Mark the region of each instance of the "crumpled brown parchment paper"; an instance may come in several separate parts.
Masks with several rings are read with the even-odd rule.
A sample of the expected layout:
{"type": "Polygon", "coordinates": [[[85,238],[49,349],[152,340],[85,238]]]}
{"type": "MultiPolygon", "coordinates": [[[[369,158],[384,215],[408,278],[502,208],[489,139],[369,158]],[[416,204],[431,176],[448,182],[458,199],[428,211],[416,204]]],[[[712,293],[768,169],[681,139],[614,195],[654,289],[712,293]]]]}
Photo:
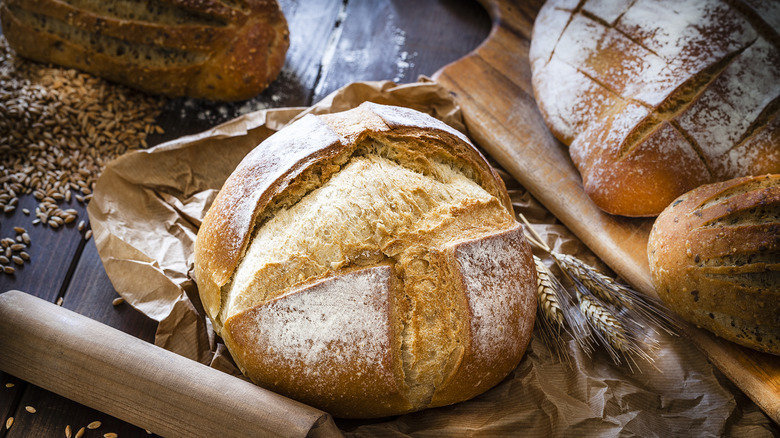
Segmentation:
{"type": "MultiPolygon", "coordinates": [[[[399,85],[387,81],[349,84],[311,108],[270,109],[253,112],[196,135],[183,137],[148,150],[129,153],[106,166],[88,209],[95,242],[109,278],[126,302],[159,323],[154,343],[179,354],[236,375],[241,376],[203,314],[192,274],[194,240],[202,219],[222,184],[247,152],[294,119],[307,112],[320,113],[343,111],[366,101],[411,107],[434,116],[466,133],[459,109],[448,91],[423,77],[419,83],[399,85]]],[[[724,377],[686,339],[664,336],[653,365],[641,364],[641,371],[615,365],[606,353],[584,354],[572,340],[567,345],[570,364],[559,361],[535,333],[524,359],[509,377],[485,394],[459,404],[381,420],[336,422],[346,436],[640,436],[773,436],[779,429],[743,393],[724,377]]],[[[516,213],[522,213],[552,248],[606,269],[564,226],[510,176],[499,169],[507,184],[516,213]]]]}

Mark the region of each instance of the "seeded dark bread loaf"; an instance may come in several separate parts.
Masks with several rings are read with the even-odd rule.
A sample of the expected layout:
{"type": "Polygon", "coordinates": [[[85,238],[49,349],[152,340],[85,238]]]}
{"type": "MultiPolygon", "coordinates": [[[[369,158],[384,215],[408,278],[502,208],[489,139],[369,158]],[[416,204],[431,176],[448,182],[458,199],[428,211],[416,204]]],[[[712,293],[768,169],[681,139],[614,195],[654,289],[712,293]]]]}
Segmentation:
{"type": "Polygon", "coordinates": [[[12,48],[22,56],[41,62],[76,68],[150,93],[227,101],[252,98],[267,87],[281,71],[289,43],[287,24],[276,0],[157,0],[3,0],[0,12],[4,34],[12,48]]]}
{"type": "Polygon", "coordinates": [[[632,216],[655,216],[678,196],[702,184],[743,176],[780,172],[780,2],[763,0],[677,0],[597,1],[549,0],[542,8],[535,22],[530,52],[533,86],[538,106],[552,133],[567,146],[581,175],[585,191],[601,209],[614,214],[632,216]]]}
{"type": "Polygon", "coordinates": [[[707,329],[724,338],[757,350],[780,355],[780,174],[756,177],[745,177],[703,186],[680,197],[659,215],[650,234],[648,252],[653,281],[659,295],[668,306],[690,322],[707,329]]]}
{"type": "Polygon", "coordinates": [[[196,240],[195,274],[204,308],[241,370],[257,384],[342,417],[380,417],[455,403],[476,396],[501,381],[519,363],[529,341],[535,314],[535,272],[532,256],[502,181],[466,137],[430,116],[408,109],[367,103],[347,112],[320,116],[309,115],[271,136],[248,155],[225,183],[203,221],[196,240]]]}

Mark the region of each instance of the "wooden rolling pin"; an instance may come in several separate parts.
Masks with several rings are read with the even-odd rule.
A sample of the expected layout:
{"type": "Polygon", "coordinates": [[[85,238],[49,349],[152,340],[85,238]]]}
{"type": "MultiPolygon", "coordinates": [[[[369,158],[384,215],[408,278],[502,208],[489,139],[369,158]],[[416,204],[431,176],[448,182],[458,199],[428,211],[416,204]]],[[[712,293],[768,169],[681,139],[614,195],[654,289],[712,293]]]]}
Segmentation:
{"type": "Polygon", "coordinates": [[[23,292],[11,291],[0,294],[0,370],[77,402],[166,437],[341,436],[330,415],[256,386],[248,382],[180,356],[108,326],[23,292]]]}

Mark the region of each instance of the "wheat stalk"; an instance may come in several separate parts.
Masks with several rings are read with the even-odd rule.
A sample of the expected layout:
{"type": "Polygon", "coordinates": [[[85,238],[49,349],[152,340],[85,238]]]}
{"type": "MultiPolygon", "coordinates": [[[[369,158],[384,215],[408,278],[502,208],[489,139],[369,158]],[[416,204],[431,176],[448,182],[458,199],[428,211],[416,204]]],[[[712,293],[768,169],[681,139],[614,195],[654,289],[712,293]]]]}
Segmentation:
{"type": "Polygon", "coordinates": [[[543,315],[550,322],[559,326],[563,326],[565,322],[559,298],[558,297],[559,292],[556,289],[552,279],[554,278],[548,269],[541,260],[537,256],[533,256],[536,267],[537,277],[537,293],[539,305],[543,315]]]}
{"type": "Polygon", "coordinates": [[[552,252],[550,253],[558,264],[564,265],[566,270],[571,273],[593,294],[603,301],[616,306],[620,306],[632,308],[632,300],[623,291],[622,286],[613,279],[597,271],[593,268],[580,260],[570,255],[552,252]]]}
{"type": "Polygon", "coordinates": [[[659,327],[669,334],[675,335],[678,326],[670,314],[660,302],[652,298],[640,294],[634,290],[601,273],[597,269],[570,255],[550,251],[551,255],[564,272],[571,275],[573,282],[584,287],[586,292],[599,298],[602,302],[610,304],[617,310],[627,310],[633,319],[640,321],[652,328],[659,327]]]}
{"type": "MultiPolygon", "coordinates": [[[[520,215],[531,235],[526,236],[531,243],[548,253],[568,281],[573,285],[578,305],[573,305],[570,293],[538,257],[534,256],[536,267],[540,318],[545,337],[560,336],[560,326],[573,328],[569,332],[583,349],[590,354],[594,337],[603,346],[616,364],[620,364],[622,356],[632,369],[636,364],[635,358],[640,358],[652,364],[653,360],[650,352],[658,348],[658,344],[647,331],[655,331],[653,326],[659,326],[673,335],[675,323],[660,303],[645,297],[573,256],[553,251],[533,229],[524,216],[520,215]],[[559,325],[558,333],[551,333],[548,326],[559,325]]],[[[560,345],[559,341],[550,343],[560,345]]]]}
{"type": "MultiPolygon", "coordinates": [[[[566,345],[564,339],[564,332],[579,342],[588,336],[582,334],[583,330],[577,330],[573,334],[568,327],[581,328],[581,324],[572,319],[572,304],[568,293],[539,257],[533,256],[537,274],[537,296],[538,300],[537,313],[537,319],[541,338],[551,352],[558,357],[561,362],[570,363],[569,356],[564,353],[566,345]]],[[[586,350],[590,351],[589,344],[585,344],[586,350]]]]}
{"type": "Polygon", "coordinates": [[[582,312],[590,323],[605,337],[608,342],[614,349],[625,353],[631,351],[630,342],[627,337],[625,328],[615,316],[608,309],[588,295],[578,293],[579,307],[582,312]]]}

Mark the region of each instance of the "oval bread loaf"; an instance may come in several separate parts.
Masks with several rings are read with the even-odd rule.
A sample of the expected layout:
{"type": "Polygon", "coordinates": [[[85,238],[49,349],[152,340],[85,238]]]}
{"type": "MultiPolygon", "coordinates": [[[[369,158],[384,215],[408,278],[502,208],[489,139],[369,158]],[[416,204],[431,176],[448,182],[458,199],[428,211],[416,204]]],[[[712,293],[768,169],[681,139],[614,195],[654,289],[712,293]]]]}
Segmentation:
{"type": "Polygon", "coordinates": [[[276,0],[202,0],[161,0],[157,1],[109,0],[3,0],[0,9],[3,32],[10,46],[22,56],[41,62],[79,69],[153,94],[231,101],[251,98],[266,88],[280,73],[289,43],[287,24],[276,0]]]}
{"type": "Polygon", "coordinates": [[[745,177],[699,187],[677,199],[659,215],[651,231],[648,246],[648,256],[654,284],[659,295],[669,307],[685,319],[726,339],[754,349],[780,355],[780,174],[757,177],[745,177]]]}
{"type": "Polygon", "coordinates": [[[780,3],[772,0],[672,0],[596,1],[548,0],[536,18],[530,52],[533,89],[540,110],[552,133],[569,148],[570,154],[581,175],[585,191],[599,207],[609,213],[630,216],[656,216],[674,199],[699,185],[749,175],[780,173],[780,3]]]}
{"type": "Polygon", "coordinates": [[[196,240],[195,274],[204,308],[242,371],[259,385],[345,418],[381,417],[460,402],[480,394],[504,379],[519,363],[530,339],[536,307],[534,265],[530,248],[516,219],[503,182],[465,136],[434,118],[410,109],[366,103],[350,111],[322,116],[308,115],[273,135],[249,153],[225,183],[203,221],[196,240]]]}

